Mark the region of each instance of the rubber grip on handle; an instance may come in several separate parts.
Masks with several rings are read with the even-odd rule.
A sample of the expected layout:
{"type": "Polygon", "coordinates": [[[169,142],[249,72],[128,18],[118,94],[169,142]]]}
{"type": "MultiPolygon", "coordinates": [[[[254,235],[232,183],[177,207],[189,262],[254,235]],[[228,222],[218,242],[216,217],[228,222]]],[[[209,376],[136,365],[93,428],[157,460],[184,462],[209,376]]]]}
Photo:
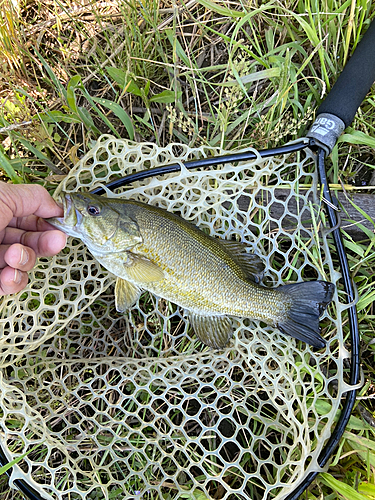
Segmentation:
{"type": "Polygon", "coordinates": [[[334,115],[342,120],[345,124],[345,128],[351,124],[358,109],[375,80],[375,21],[373,21],[340,75],[329,94],[318,109],[317,116],[323,113],[334,115]]]}

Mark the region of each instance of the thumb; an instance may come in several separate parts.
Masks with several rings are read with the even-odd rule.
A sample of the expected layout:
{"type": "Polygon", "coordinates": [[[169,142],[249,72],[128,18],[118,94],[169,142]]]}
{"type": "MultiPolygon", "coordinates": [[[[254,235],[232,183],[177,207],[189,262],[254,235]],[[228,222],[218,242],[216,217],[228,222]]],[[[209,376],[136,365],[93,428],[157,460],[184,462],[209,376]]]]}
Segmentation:
{"type": "Polygon", "coordinates": [[[0,220],[3,224],[7,225],[10,220],[14,217],[24,217],[30,215],[35,215],[41,217],[53,217],[62,215],[63,211],[61,207],[55,202],[46,189],[39,185],[23,184],[25,185],[16,185],[0,182],[0,220]],[[5,222],[3,218],[7,219],[5,222]]]}

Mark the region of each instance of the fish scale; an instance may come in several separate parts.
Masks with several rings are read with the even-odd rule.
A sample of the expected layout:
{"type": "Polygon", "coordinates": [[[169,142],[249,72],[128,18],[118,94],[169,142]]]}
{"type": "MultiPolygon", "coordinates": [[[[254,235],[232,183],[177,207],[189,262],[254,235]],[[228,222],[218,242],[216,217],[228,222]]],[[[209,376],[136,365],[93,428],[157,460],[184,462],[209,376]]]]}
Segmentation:
{"type": "Polygon", "coordinates": [[[209,346],[220,348],[226,345],[234,331],[229,317],[246,317],[260,320],[276,326],[283,332],[319,348],[326,344],[320,334],[319,323],[320,316],[331,300],[334,292],[334,285],[324,281],[305,282],[270,288],[258,284],[263,274],[264,264],[260,258],[247,252],[244,244],[212,238],[191,223],[163,209],[132,200],[112,199],[86,193],[61,194],[65,216],[48,220],[51,224],[72,236],[80,238],[99,262],[117,277],[116,290],[116,306],[119,311],[124,311],[135,303],[142,289],[149,291],[184,308],[198,337],[209,346]]]}

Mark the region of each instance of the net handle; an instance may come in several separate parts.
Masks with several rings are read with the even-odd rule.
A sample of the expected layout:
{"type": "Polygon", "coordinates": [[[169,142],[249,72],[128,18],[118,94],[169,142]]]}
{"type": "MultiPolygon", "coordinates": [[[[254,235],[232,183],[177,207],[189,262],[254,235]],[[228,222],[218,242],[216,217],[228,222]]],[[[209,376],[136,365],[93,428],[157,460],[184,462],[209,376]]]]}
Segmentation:
{"type": "Polygon", "coordinates": [[[356,48],[354,53],[347,63],[330,92],[318,109],[316,118],[307,136],[315,141],[318,146],[324,148],[327,154],[331,152],[336,143],[338,138],[346,128],[351,124],[358,109],[375,80],[375,21],[373,21],[365,34],[356,48]]]}
{"type": "Polygon", "coordinates": [[[348,61],[329,94],[317,110],[317,117],[324,113],[335,115],[342,120],[346,128],[351,124],[357,111],[375,80],[375,21],[373,21],[356,48],[352,56],[348,61]]]}

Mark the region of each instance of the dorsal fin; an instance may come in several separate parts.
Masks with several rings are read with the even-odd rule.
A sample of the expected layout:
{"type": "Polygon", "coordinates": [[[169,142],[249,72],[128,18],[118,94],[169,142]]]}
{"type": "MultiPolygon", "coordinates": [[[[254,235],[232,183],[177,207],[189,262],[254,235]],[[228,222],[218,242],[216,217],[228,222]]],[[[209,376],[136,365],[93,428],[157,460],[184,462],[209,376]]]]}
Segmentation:
{"type": "Polygon", "coordinates": [[[244,272],[247,279],[252,281],[258,283],[262,280],[264,272],[265,267],[265,263],[260,257],[255,254],[250,253],[246,251],[247,248],[245,244],[238,242],[234,241],[222,240],[218,240],[219,242],[237,263],[241,268],[244,272]]]}

